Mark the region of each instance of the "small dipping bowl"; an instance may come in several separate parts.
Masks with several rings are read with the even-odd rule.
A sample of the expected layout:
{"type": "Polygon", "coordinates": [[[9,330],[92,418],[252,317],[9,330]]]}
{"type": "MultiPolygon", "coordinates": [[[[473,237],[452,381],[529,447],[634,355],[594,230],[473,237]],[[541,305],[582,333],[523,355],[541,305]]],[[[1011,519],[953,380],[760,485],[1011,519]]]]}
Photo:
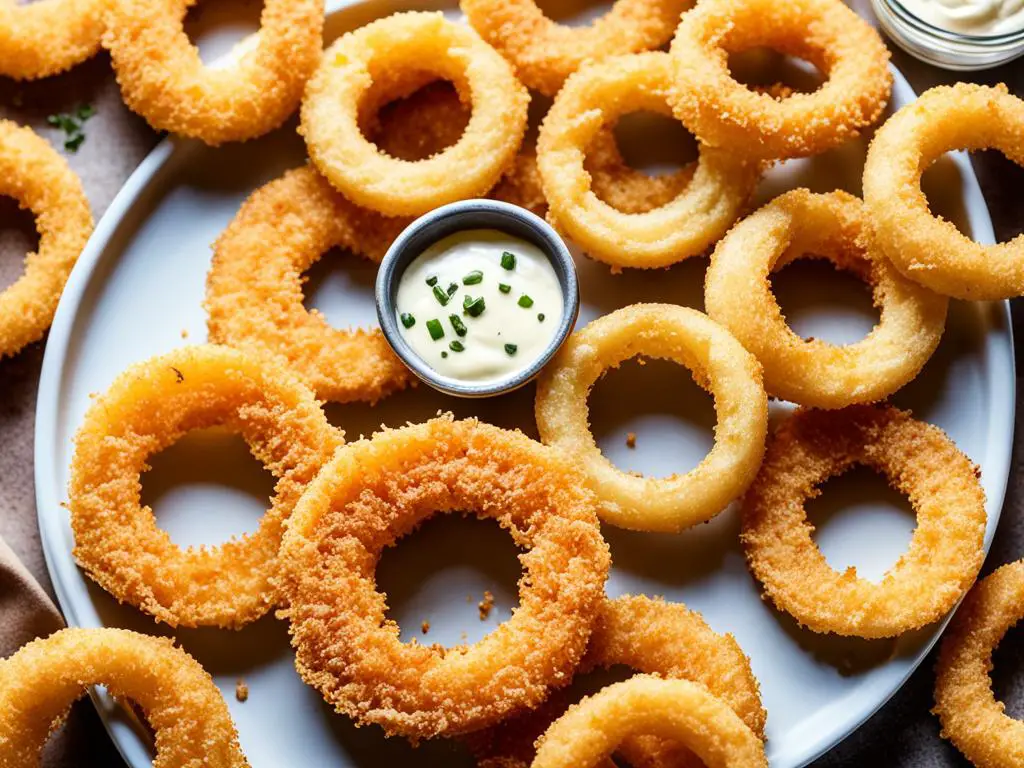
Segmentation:
{"type": "Polygon", "coordinates": [[[533,380],[556,353],[573,330],[579,309],[579,286],[573,258],[562,238],[542,219],[519,206],[487,199],[472,199],[445,205],[419,217],[398,236],[383,258],[376,278],[375,295],[378,318],[386,340],[402,361],[426,384],[446,394],[466,398],[480,398],[500,395],[519,388],[533,380]],[[562,293],[563,309],[561,322],[548,345],[538,357],[507,377],[481,382],[463,380],[441,374],[425,362],[406,341],[400,329],[396,309],[399,284],[405,269],[431,245],[459,231],[493,229],[529,242],[546,255],[554,270],[562,293]]]}

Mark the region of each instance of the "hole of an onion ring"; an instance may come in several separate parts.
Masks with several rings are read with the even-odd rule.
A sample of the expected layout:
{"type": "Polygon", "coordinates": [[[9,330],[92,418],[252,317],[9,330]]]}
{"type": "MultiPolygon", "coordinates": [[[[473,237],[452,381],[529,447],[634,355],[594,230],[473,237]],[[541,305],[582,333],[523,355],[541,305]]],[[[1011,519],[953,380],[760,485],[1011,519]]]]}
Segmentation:
{"type": "Polygon", "coordinates": [[[353,254],[341,248],[334,248],[328,251],[303,274],[304,307],[308,310],[319,312],[331,327],[341,329],[357,327],[376,328],[378,323],[373,292],[378,266],[370,260],[353,254]]]}
{"type": "Polygon", "coordinates": [[[625,472],[642,472],[645,477],[663,478],[688,472],[699,464],[713,447],[716,416],[712,397],[697,385],[688,369],[671,361],[646,358],[641,365],[635,357],[607,373],[592,389],[588,402],[594,437],[603,454],[614,464],[625,472]]]}
{"type": "Polygon", "coordinates": [[[545,16],[566,27],[580,27],[589,25],[594,21],[607,13],[609,7],[607,3],[594,2],[594,0],[541,0],[538,4],[545,16]]]}
{"type": "Polygon", "coordinates": [[[994,668],[992,675],[992,689],[996,700],[1005,703],[1005,715],[1018,720],[1024,720],[1024,622],[1020,622],[1009,629],[996,648],[992,657],[994,668]]]}
{"type": "Polygon", "coordinates": [[[751,89],[762,90],[782,86],[781,92],[812,93],[818,90],[827,80],[825,74],[811,61],[793,56],[789,56],[766,47],[757,47],[746,50],[731,52],[728,59],[728,67],[731,75],[735,80],[751,89]]]}
{"type": "Polygon", "coordinates": [[[908,549],[916,522],[909,501],[901,494],[890,487],[883,476],[864,466],[857,465],[841,475],[828,479],[820,488],[821,494],[805,503],[808,518],[814,527],[813,538],[831,567],[840,572],[855,566],[859,577],[877,583],[908,549]],[[865,541],[873,542],[867,549],[854,543],[865,541]]]}
{"type": "Polygon", "coordinates": [[[966,183],[961,170],[951,155],[947,153],[936,160],[921,176],[921,189],[928,201],[929,208],[933,215],[941,217],[950,222],[962,233],[969,238],[974,238],[966,210],[963,203],[966,191],[965,187],[966,183]]]}
{"type": "Polygon", "coordinates": [[[835,268],[832,263],[822,258],[801,257],[770,276],[772,291],[790,328],[803,339],[816,338],[831,344],[846,345],[858,342],[868,335],[880,319],[879,312],[874,306],[870,286],[857,276],[848,271],[835,268]]]}
{"type": "Polygon", "coordinates": [[[221,58],[221,67],[227,63],[222,60],[234,51],[236,55],[244,53],[244,40],[259,30],[263,3],[259,0],[236,0],[227,3],[210,0],[201,0],[192,5],[187,12],[183,24],[186,35],[199,52],[201,61],[209,66],[221,58]]]}
{"type": "Polygon", "coordinates": [[[398,623],[403,641],[415,640],[426,645],[438,643],[447,647],[476,643],[510,617],[512,608],[518,604],[517,584],[522,574],[517,548],[508,534],[492,521],[479,519],[474,515],[449,514],[433,516],[414,532],[383,552],[376,570],[377,589],[388,595],[388,617],[398,623]],[[480,607],[481,602],[489,602],[484,593],[490,592],[494,602],[486,610],[480,607]],[[428,632],[423,632],[423,621],[429,622],[428,632]]]}
{"type": "Polygon", "coordinates": [[[141,502],[153,509],[159,525],[179,547],[220,544],[242,534],[255,532],[274,495],[275,478],[251,454],[243,438],[227,429],[215,427],[193,431],[174,444],[149,459],[150,468],[142,477],[141,502]]]}
{"type": "Polygon", "coordinates": [[[643,111],[624,114],[616,123],[613,130],[621,155],[629,167],[652,176],[662,176],[684,167],[699,159],[697,138],[679,122],[669,116],[643,111]]]}
{"type": "Polygon", "coordinates": [[[365,113],[362,120],[371,122],[366,137],[387,155],[406,161],[418,161],[439,153],[456,143],[463,134],[471,116],[471,108],[460,101],[453,82],[439,79],[430,82],[406,96],[386,102],[376,112],[375,116],[365,113]]]}
{"type": "Polygon", "coordinates": [[[0,292],[11,285],[24,273],[24,254],[36,251],[39,245],[39,237],[34,214],[30,211],[20,208],[15,199],[0,195],[0,221],[4,222],[0,230],[0,292]]]}

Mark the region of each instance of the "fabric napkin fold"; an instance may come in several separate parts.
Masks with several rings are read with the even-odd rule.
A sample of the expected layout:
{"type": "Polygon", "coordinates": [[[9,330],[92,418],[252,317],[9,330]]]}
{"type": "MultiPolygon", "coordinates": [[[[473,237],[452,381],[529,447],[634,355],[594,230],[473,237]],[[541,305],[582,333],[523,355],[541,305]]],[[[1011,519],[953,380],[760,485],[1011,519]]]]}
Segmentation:
{"type": "Polygon", "coordinates": [[[33,639],[48,636],[65,625],[58,610],[40,585],[28,571],[4,540],[0,537],[0,658],[5,658],[33,639]]]}

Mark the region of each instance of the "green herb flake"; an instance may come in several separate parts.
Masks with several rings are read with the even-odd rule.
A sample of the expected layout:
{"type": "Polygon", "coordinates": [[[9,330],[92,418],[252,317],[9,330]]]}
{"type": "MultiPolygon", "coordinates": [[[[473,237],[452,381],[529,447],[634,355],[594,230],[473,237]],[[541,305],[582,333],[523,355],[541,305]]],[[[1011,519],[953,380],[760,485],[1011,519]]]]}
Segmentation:
{"type": "Polygon", "coordinates": [[[447,293],[449,297],[453,296],[457,291],[458,287],[457,283],[452,282],[454,283],[450,283],[447,289],[447,293]]]}
{"type": "Polygon", "coordinates": [[[513,344],[505,344],[504,349],[509,356],[514,356],[517,351],[517,345],[513,344]]]}
{"type": "Polygon", "coordinates": [[[484,312],[486,307],[484,297],[479,297],[475,299],[467,296],[464,302],[464,313],[472,317],[478,317],[484,312]]]}
{"type": "Polygon", "coordinates": [[[507,294],[511,292],[511,285],[505,284],[500,282],[498,287],[500,292],[504,294],[507,294]]]}
{"type": "Polygon", "coordinates": [[[438,285],[434,285],[432,289],[434,295],[438,302],[443,306],[447,305],[450,299],[450,297],[448,293],[438,285]]]}
{"type": "Polygon", "coordinates": [[[452,351],[457,352],[463,352],[465,349],[465,347],[461,341],[457,340],[450,341],[449,347],[452,351]]]}
{"type": "Polygon", "coordinates": [[[455,314],[449,316],[451,324],[457,335],[461,337],[467,335],[467,329],[461,318],[455,314]]]}
{"type": "Polygon", "coordinates": [[[65,135],[64,148],[70,152],[77,152],[85,140],[84,123],[96,113],[96,109],[91,105],[81,105],[72,113],[63,113],[48,115],[47,120],[48,124],[63,131],[65,135]]]}
{"type": "Polygon", "coordinates": [[[428,286],[432,287],[436,285],[438,281],[438,276],[430,276],[425,281],[428,286]]]}
{"type": "Polygon", "coordinates": [[[500,264],[503,268],[510,271],[515,269],[516,265],[516,255],[510,252],[506,251],[502,253],[500,264]]]}
{"type": "Polygon", "coordinates": [[[473,270],[464,277],[462,281],[464,285],[473,285],[480,284],[483,280],[483,272],[479,270],[473,270]]]}
{"type": "Polygon", "coordinates": [[[445,335],[443,327],[441,323],[438,319],[427,320],[426,327],[432,340],[436,341],[441,339],[445,335]]]}
{"type": "Polygon", "coordinates": [[[545,314],[540,312],[537,316],[539,322],[544,322],[545,318],[545,314]]]}
{"type": "Polygon", "coordinates": [[[442,359],[446,359],[448,356],[448,352],[443,350],[442,349],[441,355],[442,359]]]}
{"type": "Polygon", "coordinates": [[[518,305],[524,308],[528,308],[533,307],[534,301],[528,294],[523,294],[518,300],[518,305]]]}
{"type": "Polygon", "coordinates": [[[402,313],[400,316],[401,323],[406,329],[410,328],[414,326],[416,322],[415,318],[412,314],[408,313],[402,313]]]}

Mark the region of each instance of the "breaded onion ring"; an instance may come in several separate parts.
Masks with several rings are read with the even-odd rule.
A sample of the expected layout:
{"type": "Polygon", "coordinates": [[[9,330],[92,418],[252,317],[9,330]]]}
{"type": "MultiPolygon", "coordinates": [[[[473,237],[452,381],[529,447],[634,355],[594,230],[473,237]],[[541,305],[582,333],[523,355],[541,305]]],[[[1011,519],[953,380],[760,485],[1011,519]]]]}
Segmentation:
{"type": "Polygon", "coordinates": [[[989,87],[965,83],[933,88],[889,118],[876,134],[868,152],[863,181],[865,199],[873,221],[877,239],[884,252],[907,277],[941,293],[968,300],[996,300],[1024,295],[1024,235],[996,245],[983,245],[962,234],[953,223],[933,216],[920,185],[922,173],[948,150],[997,149],[1016,164],[1024,167],[1024,101],[1010,94],[1005,85],[989,87]]]}
{"type": "Polygon", "coordinates": [[[669,97],[677,115],[705,142],[720,147],[744,147],[765,157],[783,158],[816,154],[848,141],[879,118],[890,96],[893,78],[888,69],[889,52],[877,31],[840,0],[717,0],[701,3],[683,16],[670,48],[676,71],[669,97]],[[731,77],[728,55],[763,45],[812,63],[829,79],[813,93],[796,93],[778,100],[769,93],[758,93],[731,77]]]}
{"type": "Polygon", "coordinates": [[[613,56],[657,49],[670,40],[682,13],[693,6],[693,0],[616,0],[608,12],[586,26],[566,26],[548,18],[534,0],[461,0],[460,7],[475,30],[510,61],[520,80],[527,86],[549,96],[555,96],[567,78],[584,64],[613,56]]]}
{"type": "Polygon", "coordinates": [[[538,140],[538,164],[552,222],[594,258],[615,267],[651,268],[667,266],[703,252],[727,232],[749,200],[761,175],[759,166],[730,151],[702,147],[692,180],[669,203],[644,213],[624,213],[597,197],[585,166],[585,150],[603,128],[607,128],[623,114],[641,109],[668,115],[671,111],[666,100],[672,76],[669,55],[656,52],[610,58],[584,67],[569,78],[543,121],[538,140]]]}
{"type": "MultiPolygon", "coordinates": [[[[636,671],[673,679],[687,679],[701,684],[731,707],[758,736],[763,738],[765,713],[760,700],[758,683],[751,670],[749,660],[732,636],[715,634],[699,614],[680,604],[641,596],[624,596],[604,603],[595,622],[587,652],[576,674],[623,665],[636,671]]],[[[491,729],[468,737],[479,768],[529,768],[535,756],[535,742],[553,722],[564,714],[570,704],[557,692],[537,709],[516,716],[491,729]]],[[[702,765],[687,747],[647,736],[635,736],[627,739],[614,750],[634,766],[677,768],[702,765]]]]}
{"type": "Polygon", "coordinates": [[[155,734],[154,768],[247,768],[248,763],[240,750],[237,733],[222,695],[207,672],[190,655],[167,639],[152,637],[120,629],[66,629],[30,643],[0,663],[0,768],[28,768],[41,765],[41,752],[55,726],[61,721],[72,703],[86,693],[89,686],[104,684],[113,696],[132,701],[142,709],[155,734]]]}
{"type": "Polygon", "coordinates": [[[213,625],[235,629],[258,618],[279,602],[270,580],[278,567],[278,551],[286,521],[306,485],[342,442],[342,433],[329,424],[312,393],[288,372],[268,366],[265,361],[225,347],[201,346],[180,349],[130,367],[92,404],[76,436],[69,491],[69,505],[75,538],[74,556],[90,577],[115,597],[172,626],[213,625]],[[176,442],[189,431],[219,425],[243,435],[253,454],[276,477],[275,495],[256,532],[213,547],[180,549],[158,525],[150,508],[140,506],[140,475],[149,457],[176,442]]]}
{"type": "Polygon", "coordinates": [[[13,284],[0,292],[0,359],[15,354],[28,344],[41,339],[49,328],[68,277],[93,228],[92,216],[80,181],[64,159],[50,145],[31,130],[8,121],[0,121],[0,194],[16,199],[21,207],[30,210],[35,216],[40,237],[38,250],[26,256],[24,274],[13,284]]]}
{"type": "Polygon", "coordinates": [[[938,658],[934,710],[942,724],[942,737],[949,739],[976,768],[1021,768],[1024,764],[1024,723],[1007,715],[1003,704],[995,700],[990,673],[993,667],[992,654],[1010,628],[1024,618],[1024,561],[1018,561],[1001,567],[973,587],[958,610],[945,635],[938,658]]]}
{"type": "Polygon", "coordinates": [[[196,0],[111,0],[103,44],[109,51],[124,103],[156,129],[198,139],[210,145],[256,138],[281,125],[298,108],[305,84],[320,61],[324,15],[323,0],[264,0],[259,33],[253,38],[256,44],[230,65],[219,68],[206,66],[183,28],[184,16],[196,0]]]}
{"type": "Polygon", "coordinates": [[[601,604],[610,558],[594,512],[594,498],[565,456],[523,436],[472,420],[457,421],[447,417],[384,432],[341,449],[303,496],[290,523],[282,550],[284,590],[298,672],[340,713],[414,739],[459,734],[492,725],[517,709],[538,705],[550,686],[566,682],[584,653],[594,616],[601,604]],[[447,650],[400,642],[398,625],[386,619],[386,596],[377,590],[374,573],[381,551],[434,514],[467,510],[499,522],[524,551],[519,605],[512,617],[475,645],[447,650]]]}
{"type": "Polygon", "coordinates": [[[705,302],[707,313],[733,333],[762,363],[766,390],[771,395],[805,405],[829,409],[882,400],[912,380],[937,347],[944,330],[948,300],[904,278],[874,245],[865,208],[860,200],[842,191],[821,195],[800,189],[784,194],[735,226],[715,248],[706,277],[705,302]],[[807,256],[825,259],[865,280],[872,288],[874,303],[882,315],[878,324],[862,341],[839,347],[818,339],[804,340],[790,329],[771,291],[770,275],[795,260],[807,256]]]}
{"type": "Polygon", "coordinates": [[[14,0],[6,0],[0,4],[0,75],[21,80],[33,80],[61,73],[90,58],[99,51],[104,30],[104,12],[110,0],[43,0],[30,4],[19,3],[14,0]]]}
{"type": "Polygon", "coordinates": [[[611,685],[573,707],[548,730],[540,740],[532,768],[590,768],[609,755],[627,736],[646,735],[686,745],[706,764],[720,768],[755,768],[768,766],[762,741],[725,702],[715,697],[699,684],[679,679],[668,680],[645,675],[638,675],[624,682],[611,685]]]}
{"type": "Polygon", "coordinates": [[[446,20],[441,12],[407,12],[381,19],[344,35],[325,52],[320,66],[309,81],[301,111],[302,129],[312,161],[334,186],[355,203],[389,215],[418,215],[440,205],[485,193],[512,164],[526,129],[528,92],[516,79],[509,65],[468,27],[446,20]],[[394,71],[427,69],[435,76],[450,80],[473,100],[472,114],[460,141],[431,158],[413,163],[384,155],[363,134],[359,126],[360,102],[375,80],[393,78],[394,71]]]}
{"type": "Polygon", "coordinates": [[[986,517],[984,498],[975,467],[943,431],[891,406],[853,406],[839,411],[799,410],[779,426],[770,440],[762,469],[744,499],[741,537],[749,567],[773,603],[812,631],[872,639],[893,637],[936,621],[951,609],[973,583],[982,564],[986,517]],[[907,551],[878,584],[859,578],[852,566],[841,573],[832,569],[813,540],[804,505],[823,481],[842,473],[855,464],[865,465],[884,475],[893,488],[908,496],[918,521],[907,551]]]}
{"type": "Polygon", "coordinates": [[[535,408],[538,428],[543,441],[565,451],[582,467],[598,497],[598,514],[604,522],[634,530],[676,532],[713,518],[744,491],[756,474],[763,454],[767,427],[767,399],[762,383],[760,364],[722,327],[697,310],[673,305],[635,304],[602,317],[572,334],[552,364],[547,367],[539,379],[535,408]],[[590,432],[587,396],[594,383],[608,370],[637,355],[672,360],[690,369],[698,382],[713,395],[718,418],[714,447],[697,467],[685,474],[662,478],[644,478],[622,472],[604,457],[590,432]]]}

